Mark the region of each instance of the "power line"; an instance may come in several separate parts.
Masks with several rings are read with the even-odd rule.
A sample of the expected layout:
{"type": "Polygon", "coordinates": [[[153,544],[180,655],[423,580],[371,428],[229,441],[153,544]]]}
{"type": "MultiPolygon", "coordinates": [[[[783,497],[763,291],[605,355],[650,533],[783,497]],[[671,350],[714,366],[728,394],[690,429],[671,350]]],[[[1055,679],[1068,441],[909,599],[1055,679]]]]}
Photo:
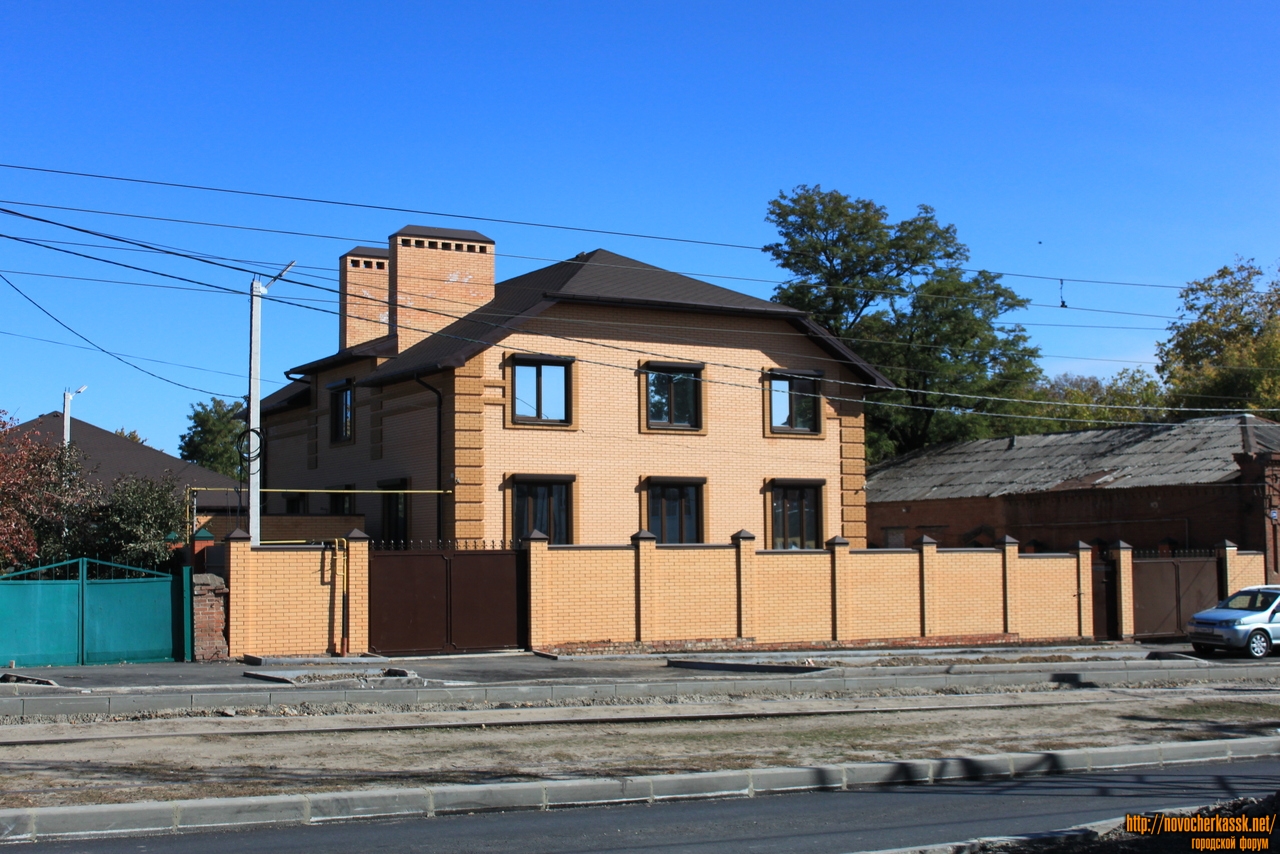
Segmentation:
{"type": "Polygon", "coordinates": [[[28,302],[60,326],[95,349],[140,372],[166,383],[186,389],[214,396],[229,396],[192,386],[167,378],[141,367],[102,347],[75,330],[46,309],[20,289],[1,273],[0,278],[28,302]]]}
{"type": "MultiPolygon", "coordinates": [[[[1226,412],[1238,410],[1213,410],[1204,408],[1170,407],[1120,406],[1110,404],[1090,404],[1061,401],[1044,401],[1014,398],[1005,398],[988,395],[977,395],[929,390],[904,388],[899,390],[909,393],[956,397],[965,399],[1009,403],[1038,404],[1042,405],[1084,407],[1094,409],[1127,409],[1143,411],[1189,411],[1202,412],[1217,411],[1226,412]]],[[[550,334],[551,333],[534,333],[552,338],[651,356],[661,356],[665,354],[589,341],[550,334]]],[[[138,246],[146,246],[147,244],[118,236],[100,233],[39,218],[31,217],[40,221],[97,236],[138,246]]],[[[237,269],[216,261],[191,255],[184,251],[166,250],[165,254],[187,258],[216,266],[237,269]]],[[[418,307],[409,307],[418,311],[434,314],[454,320],[460,320],[464,316],[418,307]]],[[[515,331],[512,327],[489,321],[480,320],[480,322],[491,327],[515,331]]],[[[294,282],[305,287],[333,292],[333,289],[310,283],[294,282]]],[[[873,387],[868,384],[836,380],[827,380],[840,384],[864,387],[873,387]]],[[[359,295],[355,295],[368,301],[390,305],[390,301],[359,295]]],[[[751,371],[755,369],[721,363],[721,367],[751,371]]],[[[445,298],[437,298],[443,301],[469,305],[445,298]]],[[[467,316],[474,318],[476,313],[470,312],[467,316]]],[[[1048,419],[1051,420],[1070,421],[1073,419],[1048,419]]],[[[255,271],[241,269],[242,273],[255,271]]],[[[1252,411],[1278,411],[1257,409],[1252,411]]],[[[10,213],[0,208],[0,212],[10,213]]]]}
{"type": "MultiPolygon", "coordinates": [[[[122,353],[111,352],[110,355],[204,372],[245,379],[244,375],[231,372],[135,355],[122,353]]],[[[0,330],[1,335],[65,347],[93,352],[98,352],[97,348],[17,333],[12,331],[0,330]]],[[[286,382],[267,379],[263,381],[283,386],[286,382]]]]}

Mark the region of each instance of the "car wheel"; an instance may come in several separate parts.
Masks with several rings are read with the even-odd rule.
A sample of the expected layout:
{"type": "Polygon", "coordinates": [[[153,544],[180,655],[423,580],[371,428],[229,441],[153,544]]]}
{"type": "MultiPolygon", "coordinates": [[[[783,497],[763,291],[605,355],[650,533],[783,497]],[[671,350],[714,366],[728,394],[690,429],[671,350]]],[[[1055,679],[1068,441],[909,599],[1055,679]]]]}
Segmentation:
{"type": "Polygon", "coordinates": [[[1261,630],[1257,630],[1250,634],[1247,640],[1245,648],[1246,654],[1250,657],[1256,659],[1261,659],[1266,657],[1271,651],[1271,642],[1267,633],[1261,630]]]}
{"type": "Polygon", "coordinates": [[[1207,656],[1213,654],[1214,650],[1214,647],[1205,644],[1197,643],[1193,643],[1192,646],[1193,650],[1198,654],[1207,656]]]}

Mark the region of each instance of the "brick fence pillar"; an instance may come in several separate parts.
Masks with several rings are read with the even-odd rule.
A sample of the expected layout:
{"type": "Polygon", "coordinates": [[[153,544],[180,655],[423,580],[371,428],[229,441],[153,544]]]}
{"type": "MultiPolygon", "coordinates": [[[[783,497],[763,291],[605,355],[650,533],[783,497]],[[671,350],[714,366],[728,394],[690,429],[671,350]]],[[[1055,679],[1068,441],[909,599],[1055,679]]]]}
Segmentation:
{"type": "Polygon", "coordinates": [[[1118,622],[1122,639],[1132,639],[1135,625],[1132,546],[1121,540],[1112,545],[1111,549],[1115,557],[1116,567],[1117,599],[1119,614],[1118,622]]]}
{"type": "Polygon", "coordinates": [[[826,547],[830,551],[831,563],[830,594],[831,640],[838,641],[840,636],[839,610],[844,601],[840,592],[841,576],[848,577],[849,573],[843,570],[845,566],[851,559],[849,540],[841,536],[834,536],[826,542],[826,547]]]}
{"type": "Polygon", "coordinates": [[[349,586],[348,618],[349,650],[352,654],[369,651],[369,536],[359,529],[354,529],[346,535],[347,544],[346,571],[350,574],[347,582],[349,586]]]}
{"type": "Polygon", "coordinates": [[[641,642],[654,639],[657,610],[660,606],[659,593],[656,589],[652,575],[652,569],[656,548],[656,536],[647,530],[640,530],[631,537],[635,561],[636,641],[641,642]]]}
{"type": "Polygon", "coordinates": [[[1076,577],[1077,593],[1077,612],[1078,632],[1081,637],[1095,639],[1093,625],[1092,578],[1093,550],[1090,544],[1079,541],[1075,549],[1077,560],[1077,573],[1076,577]]]}
{"type": "Polygon", "coordinates": [[[742,638],[754,638],[756,616],[755,535],[744,529],[732,535],[731,539],[736,551],[737,617],[737,637],[742,638]]]}
{"type": "Polygon", "coordinates": [[[1014,612],[1018,601],[1016,593],[1019,554],[1018,549],[1019,542],[1007,534],[1001,543],[1002,553],[1002,588],[1003,632],[1009,634],[1021,632],[1024,628],[1023,623],[1028,615],[1014,612]]]}
{"type": "Polygon", "coordinates": [[[549,537],[541,532],[534,529],[524,540],[524,546],[528,554],[530,610],[529,617],[529,641],[531,649],[538,649],[550,641],[550,632],[554,621],[551,614],[552,603],[545,601],[546,580],[545,575],[549,537]]]}
{"type": "MultiPolygon", "coordinates": [[[[929,599],[930,589],[933,585],[933,575],[937,562],[937,541],[925,534],[915,543],[919,548],[920,637],[927,637],[930,626],[935,622],[931,619],[929,599]]],[[[939,603],[940,607],[945,607],[947,603],[939,603]]]]}
{"type": "Polygon", "coordinates": [[[228,656],[234,658],[249,652],[256,639],[254,632],[256,625],[256,574],[250,537],[249,533],[237,528],[226,536],[226,580],[228,588],[227,607],[228,641],[228,656]]]}
{"type": "Polygon", "coordinates": [[[1216,545],[1219,568],[1219,599],[1224,598],[1236,590],[1242,587],[1266,582],[1267,569],[1264,561],[1263,572],[1261,578],[1240,578],[1240,569],[1237,562],[1238,546],[1230,540],[1224,540],[1216,545]]]}

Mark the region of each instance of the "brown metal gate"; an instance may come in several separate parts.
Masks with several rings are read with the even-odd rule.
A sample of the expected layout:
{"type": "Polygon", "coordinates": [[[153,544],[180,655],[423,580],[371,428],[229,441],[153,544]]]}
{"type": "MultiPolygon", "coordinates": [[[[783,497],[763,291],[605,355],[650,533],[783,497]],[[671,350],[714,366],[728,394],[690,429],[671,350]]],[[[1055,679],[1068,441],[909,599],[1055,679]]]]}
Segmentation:
{"type": "Polygon", "coordinates": [[[1133,564],[1134,637],[1169,637],[1183,635],[1186,621],[1196,612],[1211,608],[1226,595],[1225,582],[1216,553],[1208,551],[1169,555],[1134,556],[1133,564]]]}
{"type": "Polygon", "coordinates": [[[527,552],[507,549],[426,549],[418,550],[375,550],[370,552],[369,583],[369,634],[371,651],[384,655],[403,655],[470,652],[525,648],[528,643],[528,593],[527,552]]]}

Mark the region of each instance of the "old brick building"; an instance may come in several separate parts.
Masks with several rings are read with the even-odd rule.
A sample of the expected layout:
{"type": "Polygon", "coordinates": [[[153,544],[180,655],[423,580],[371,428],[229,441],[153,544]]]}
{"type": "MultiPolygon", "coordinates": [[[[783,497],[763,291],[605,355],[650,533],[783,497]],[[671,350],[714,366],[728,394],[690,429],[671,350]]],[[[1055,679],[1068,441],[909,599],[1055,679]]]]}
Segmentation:
{"type": "Polygon", "coordinates": [[[727,543],[732,533],[748,528],[770,548],[817,548],[834,535],[865,545],[862,388],[890,385],[880,374],[800,312],[598,249],[496,284],[493,241],[478,232],[408,226],[390,236],[388,248],[357,247],[342,256],[338,352],[289,371],[293,383],[264,400],[266,487],[300,491],[271,497],[274,512],[363,514],[376,540],[519,539],[537,528],[557,543],[624,544],[636,530],[652,530],[662,543],[727,543]],[[301,490],[382,490],[385,495],[315,494],[301,490]],[[444,498],[399,490],[448,489],[444,498]]]}
{"type": "Polygon", "coordinates": [[[1080,541],[1101,544],[1122,540],[1141,550],[1208,549],[1227,538],[1243,549],[1267,552],[1268,578],[1277,578],[1277,510],[1280,506],[1280,425],[1251,415],[1231,415],[1172,424],[1138,424],[1117,428],[1002,438],[936,446],[880,464],[871,471],[867,482],[869,539],[876,545],[894,548],[927,534],[945,547],[989,546],[1010,535],[1031,551],[1065,550],[1080,541]]]}

